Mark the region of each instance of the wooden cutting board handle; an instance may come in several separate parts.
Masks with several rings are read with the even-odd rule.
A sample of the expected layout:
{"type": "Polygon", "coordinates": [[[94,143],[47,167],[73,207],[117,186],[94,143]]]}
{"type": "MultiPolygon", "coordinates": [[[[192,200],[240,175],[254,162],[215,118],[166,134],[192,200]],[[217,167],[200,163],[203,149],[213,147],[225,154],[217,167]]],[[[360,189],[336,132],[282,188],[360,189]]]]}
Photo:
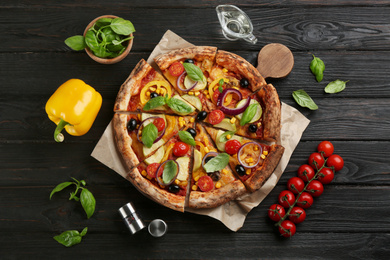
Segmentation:
{"type": "Polygon", "coordinates": [[[282,78],[287,76],[291,71],[294,65],[294,58],[292,53],[289,48],[284,45],[277,43],[272,43],[263,47],[260,51],[258,57],[258,65],[257,69],[264,78],[282,78]]]}

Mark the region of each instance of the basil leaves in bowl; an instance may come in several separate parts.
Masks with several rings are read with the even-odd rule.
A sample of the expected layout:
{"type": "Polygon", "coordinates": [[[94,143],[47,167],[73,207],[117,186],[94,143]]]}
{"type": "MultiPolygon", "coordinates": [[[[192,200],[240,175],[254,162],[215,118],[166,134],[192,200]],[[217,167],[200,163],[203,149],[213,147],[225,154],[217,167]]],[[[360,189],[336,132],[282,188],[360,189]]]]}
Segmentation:
{"type": "Polygon", "coordinates": [[[96,18],[88,24],[84,32],[84,36],[78,35],[70,37],[65,40],[65,44],[74,50],[78,51],[84,49],[91,58],[96,61],[103,64],[111,64],[119,62],[127,56],[132,48],[133,40],[133,32],[135,32],[135,28],[131,22],[122,18],[112,15],[105,15],[96,18]]]}

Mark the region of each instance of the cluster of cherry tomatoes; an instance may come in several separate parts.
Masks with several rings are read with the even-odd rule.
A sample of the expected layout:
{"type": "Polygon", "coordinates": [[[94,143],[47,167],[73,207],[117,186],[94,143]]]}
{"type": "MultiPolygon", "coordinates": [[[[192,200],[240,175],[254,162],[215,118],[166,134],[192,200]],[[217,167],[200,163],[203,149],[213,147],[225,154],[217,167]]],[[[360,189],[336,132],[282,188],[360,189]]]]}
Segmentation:
{"type": "Polygon", "coordinates": [[[322,141],[317,148],[317,152],[312,153],[309,157],[308,164],[301,165],[298,170],[297,177],[290,178],[287,184],[287,190],[282,191],[278,197],[278,204],[274,204],[269,208],[268,213],[269,218],[277,223],[276,224],[280,233],[284,237],[292,237],[296,232],[296,224],[303,222],[307,216],[305,210],[313,205],[313,197],[318,197],[324,192],[324,184],[328,184],[333,180],[335,172],[341,170],[344,165],[344,161],[341,156],[334,154],[334,147],[332,143],[328,141],[322,141]]]}

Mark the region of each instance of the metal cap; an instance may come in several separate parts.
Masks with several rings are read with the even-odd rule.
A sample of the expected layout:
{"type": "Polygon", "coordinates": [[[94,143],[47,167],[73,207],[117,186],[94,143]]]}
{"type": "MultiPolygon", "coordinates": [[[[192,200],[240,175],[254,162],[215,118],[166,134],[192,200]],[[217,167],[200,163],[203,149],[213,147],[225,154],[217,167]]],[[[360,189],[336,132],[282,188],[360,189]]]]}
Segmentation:
{"type": "Polygon", "coordinates": [[[133,234],[141,230],[145,227],[142,221],[138,216],[132,204],[128,203],[122,207],[118,210],[123,219],[123,220],[130,231],[133,234]]]}
{"type": "Polygon", "coordinates": [[[164,235],[167,231],[168,228],[166,223],[163,220],[159,219],[154,219],[148,226],[148,230],[151,235],[155,237],[160,237],[164,235]]]}

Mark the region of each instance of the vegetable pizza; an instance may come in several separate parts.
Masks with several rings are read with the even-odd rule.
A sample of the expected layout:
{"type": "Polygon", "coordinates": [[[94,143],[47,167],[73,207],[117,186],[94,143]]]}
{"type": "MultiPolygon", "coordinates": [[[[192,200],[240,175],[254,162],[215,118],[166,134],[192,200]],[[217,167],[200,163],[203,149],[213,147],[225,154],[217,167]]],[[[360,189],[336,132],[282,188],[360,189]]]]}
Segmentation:
{"type": "Polygon", "coordinates": [[[284,147],[278,144],[280,137],[281,105],[276,89],[265,81],[258,71],[248,62],[238,55],[207,46],[198,46],[177,50],[158,56],[154,59],[160,71],[157,71],[144,60],[139,62],[119,90],[114,107],[113,129],[118,150],[127,168],[127,179],[144,194],[155,201],[169,208],[183,212],[186,207],[195,208],[214,208],[236,199],[244,194],[256,191],[262,186],[277,166],[284,151],[284,147]]]}

